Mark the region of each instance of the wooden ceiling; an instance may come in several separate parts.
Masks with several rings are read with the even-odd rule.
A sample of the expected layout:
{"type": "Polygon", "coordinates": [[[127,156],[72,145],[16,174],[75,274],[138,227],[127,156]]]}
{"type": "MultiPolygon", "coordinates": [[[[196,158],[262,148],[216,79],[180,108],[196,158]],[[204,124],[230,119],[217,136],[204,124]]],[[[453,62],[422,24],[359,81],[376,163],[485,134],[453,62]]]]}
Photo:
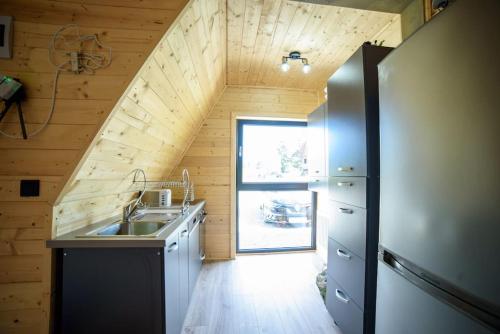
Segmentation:
{"type": "Polygon", "coordinates": [[[227,84],[232,85],[243,85],[298,88],[307,89],[323,89],[328,78],[341,65],[366,41],[385,40],[384,46],[397,46],[401,41],[400,14],[387,13],[348,8],[280,0],[227,0],[227,36],[228,34],[227,49],[227,84]],[[302,57],[307,57],[312,67],[312,71],[305,75],[299,62],[292,62],[290,70],[285,74],[278,68],[283,56],[294,50],[302,52],[302,57]]]}

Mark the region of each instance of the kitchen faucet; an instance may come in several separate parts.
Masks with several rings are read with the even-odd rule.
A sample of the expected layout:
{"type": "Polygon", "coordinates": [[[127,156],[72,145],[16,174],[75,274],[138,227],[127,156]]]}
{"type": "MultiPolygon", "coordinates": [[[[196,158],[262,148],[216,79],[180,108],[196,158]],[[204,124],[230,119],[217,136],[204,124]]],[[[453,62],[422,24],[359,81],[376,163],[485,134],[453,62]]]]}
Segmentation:
{"type": "Polygon", "coordinates": [[[190,180],[189,173],[187,169],[183,169],[182,175],[183,179],[184,194],[182,204],[181,203],[182,209],[181,209],[183,216],[187,211],[189,207],[189,196],[192,195],[192,186],[190,180]]]}
{"type": "Polygon", "coordinates": [[[136,177],[138,173],[142,174],[142,175],[144,179],[144,187],[137,198],[137,199],[130,201],[128,205],[123,208],[123,212],[122,219],[125,222],[129,223],[131,222],[131,218],[134,213],[137,209],[139,204],[145,192],[146,188],[146,176],[144,170],[140,169],[136,169],[132,172],[134,172],[134,182],[136,181],[136,177]]]}

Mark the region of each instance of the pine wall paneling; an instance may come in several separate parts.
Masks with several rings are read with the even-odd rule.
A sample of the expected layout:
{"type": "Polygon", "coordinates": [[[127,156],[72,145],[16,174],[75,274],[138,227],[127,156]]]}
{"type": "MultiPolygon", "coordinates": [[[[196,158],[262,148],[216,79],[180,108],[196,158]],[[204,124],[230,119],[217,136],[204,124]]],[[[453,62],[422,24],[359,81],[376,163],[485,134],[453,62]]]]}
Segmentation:
{"type": "Polygon", "coordinates": [[[225,49],[225,2],[215,0],[211,1],[192,0],[160,42],[122,97],[98,135],[92,143],[60,195],[54,211],[55,233],[59,235],[120,213],[124,204],[130,197],[130,192],[138,189],[131,186],[130,171],[134,168],[145,169],[148,179],[159,179],[168,175],[177,164],[206,116],[225,86],[225,65],[223,53],[225,49]]]}
{"type": "Polygon", "coordinates": [[[234,212],[235,208],[234,197],[235,164],[234,159],[235,122],[238,117],[293,118],[306,119],[307,115],[319,104],[317,90],[303,90],[271,88],[228,86],[203,124],[202,128],[189,148],[178,166],[173,172],[171,177],[176,178],[180,177],[183,167],[188,169],[195,186],[196,197],[206,199],[207,203],[206,246],[206,254],[208,259],[226,259],[235,257],[235,217],[234,212]]]}
{"type": "MultiPolygon", "coordinates": [[[[173,24],[188,0],[159,1],[75,0],[5,0],[0,3],[0,15],[14,15],[14,59],[0,59],[0,72],[20,78],[26,86],[28,99],[22,104],[29,130],[42,123],[49,108],[54,70],[48,59],[48,44],[53,33],[63,24],[78,23],[83,34],[97,33],[103,43],[113,48],[113,61],[110,67],[97,71],[94,75],[62,73],[59,80],[55,113],[47,129],[28,141],[0,138],[0,333],[47,333],[49,324],[51,269],[51,255],[43,243],[54,235],[110,215],[119,211],[117,200],[127,200],[127,195],[116,195],[116,178],[136,167],[148,168],[153,176],[169,172],[193,134],[225,84],[225,3],[221,1],[192,1],[173,24]],[[19,198],[19,180],[27,178],[41,179],[41,196],[36,198],[19,198]],[[187,72],[191,62],[197,62],[197,69],[204,65],[211,71],[202,74],[211,78],[209,85],[198,85],[200,74],[195,71],[187,72]],[[82,178],[72,180],[59,199],[61,203],[54,210],[53,205],[68,179],[76,174],[82,178]],[[68,223],[59,229],[52,221],[68,223]],[[84,167],[73,173],[77,164],[84,167]],[[111,112],[116,116],[106,122],[111,112]],[[147,57],[156,46],[154,56],[147,57]],[[155,154],[162,147],[162,154],[155,154]]],[[[18,131],[17,116],[13,113],[3,121],[2,129],[14,133],[18,131]]]]}

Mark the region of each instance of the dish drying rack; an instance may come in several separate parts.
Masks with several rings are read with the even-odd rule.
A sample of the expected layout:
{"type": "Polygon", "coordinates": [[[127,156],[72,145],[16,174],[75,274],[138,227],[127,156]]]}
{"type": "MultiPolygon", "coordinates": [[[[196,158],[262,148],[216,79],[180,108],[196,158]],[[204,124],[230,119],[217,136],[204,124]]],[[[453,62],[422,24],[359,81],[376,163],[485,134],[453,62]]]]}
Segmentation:
{"type": "Polygon", "coordinates": [[[138,183],[143,184],[142,194],[147,190],[171,189],[172,188],[183,188],[183,197],[182,208],[188,207],[190,202],[194,201],[195,198],[194,193],[194,185],[190,180],[189,173],[187,169],[183,169],[182,176],[182,180],[147,180],[144,175],[143,180],[140,180],[137,178],[139,173],[135,172],[132,183],[134,184],[138,183]]]}

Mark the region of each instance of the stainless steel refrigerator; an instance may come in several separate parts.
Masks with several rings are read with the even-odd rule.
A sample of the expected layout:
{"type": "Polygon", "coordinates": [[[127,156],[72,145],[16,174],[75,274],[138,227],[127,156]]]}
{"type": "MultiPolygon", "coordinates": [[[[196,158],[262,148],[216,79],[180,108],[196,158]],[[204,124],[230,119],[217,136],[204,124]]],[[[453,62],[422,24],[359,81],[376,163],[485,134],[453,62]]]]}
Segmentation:
{"type": "Polygon", "coordinates": [[[380,229],[376,317],[376,334],[497,333],[500,329],[500,19],[500,0],[457,0],[385,58],[379,65],[380,115],[380,229]]]}

